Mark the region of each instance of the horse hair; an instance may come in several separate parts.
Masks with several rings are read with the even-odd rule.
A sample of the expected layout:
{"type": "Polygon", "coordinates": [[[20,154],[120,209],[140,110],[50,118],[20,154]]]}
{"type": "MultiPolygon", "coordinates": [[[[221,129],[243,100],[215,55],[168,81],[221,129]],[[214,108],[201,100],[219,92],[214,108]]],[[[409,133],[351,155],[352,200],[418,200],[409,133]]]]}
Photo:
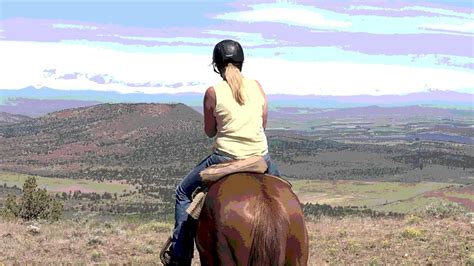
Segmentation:
{"type": "Polygon", "coordinates": [[[254,224],[252,230],[253,239],[250,251],[249,266],[272,265],[282,265],[284,264],[286,244],[286,240],[289,229],[289,218],[287,213],[278,200],[268,194],[267,187],[262,183],[262,193],[256,202],[255,210],[256,209],[254,224]]]}

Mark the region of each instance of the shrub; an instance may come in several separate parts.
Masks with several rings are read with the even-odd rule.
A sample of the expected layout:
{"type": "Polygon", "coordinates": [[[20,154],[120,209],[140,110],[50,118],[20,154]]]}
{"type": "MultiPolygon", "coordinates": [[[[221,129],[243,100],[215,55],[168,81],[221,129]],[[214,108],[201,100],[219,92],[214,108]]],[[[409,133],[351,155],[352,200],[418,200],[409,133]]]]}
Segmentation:
{"type": "Polygon", "coordinates": [[[407,215],[406,217],[405,215],[405,220],[407,224],[417,224],[421,222],[421,218],[415,215],[407,215]]]}
{"type": "Polygon", "coordinates": [[[430,216],[438,218],[443,218],[457,216],[467,211],[459,204],[454,202],[445,201],[441,200],[437,200],[432,202],[425,206],[424,210],[423,208],[423,213],[428,216],[430,216]]]}
{"type": "Polygon", "coordinates": [[[470,254],[467,258],[466,263],[467,266],[474,266],[474,253],[470,254]]]}
{"type": "Polygon", "coordinates": [[[102,254],[97,250],[93,250],[91,254],[91,259],[96,262],[101,260],[102,256],[102,254]]]}
{"type": "Polygon", "coordinates": [[[62,214],[63,208],[62,203],[50,196],[45,189],[41,189],[37,188],[36,179],[33,177],[28,177],[23,186],[23,193],[20,199],[18,201],[15,196],[8,195],[2,213],[6,216],[22,217],[24,220],[41,219],[55,221],[59,220],[62,214]]]}
{"type": "Polygon", "coordinates": [[[403,236],[409,238],[419,238],[423,236],[423,232],[418,229],[411,227],[407,227],[403,230],[402,235],[403,236]]]}
{"type": "Polygon", "coordinates": [[[17,203],[16,202],[17,200],[15,195],[12,195],[8,194],[6,199],[5,202],[4,207],[2,211],[2,215],[5,217],[6,217],[10,218],[19,216],[20,210],[20,209],[17,203]]]}

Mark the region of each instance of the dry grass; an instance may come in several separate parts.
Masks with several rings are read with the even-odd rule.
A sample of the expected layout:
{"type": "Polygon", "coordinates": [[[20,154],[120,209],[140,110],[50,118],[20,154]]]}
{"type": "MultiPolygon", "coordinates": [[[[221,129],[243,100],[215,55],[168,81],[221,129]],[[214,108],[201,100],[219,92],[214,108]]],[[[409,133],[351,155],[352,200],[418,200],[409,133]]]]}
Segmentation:
{"type": "Polygon", "coordinates": [[[72,263],[89,264],[96,263],[119,264],[147,264],[159,262],[159,251],[168,236],[172,225],[158,222],[142,224],[123,222],[113,222],[109,223],[96,221],[81,223],[70,221],[62,221],[54,224],[44,223],[38,223],[41,233],[34,235],[26,231],[28,224],[20,221],[2,221],[0,225],[0,262],[11,264],[15,262],[22,264],[38,262],[47,264],[52,263],[72,263]]]}
{"type": "Polygon", "coordinates": [[[464,217],[440,219],[418,218],[409,215],[406,219],[374,218],[347,218],[341,219],[323,218],[308,224],[308,229],[310,233],[311,264],[318,265],[322,264],[393,265],[411,265],[416,264],[433,265],[465,265],[474,254],[474,228],[470,219],[464,217]]]}
{"type": "MultiPolygon", "coordinates": [[[[469,218],[425,219],[410,218],[404,220],[388,218],[377,219],[365,218],[346,218],[342,219],[324,218],[308,222],[307,226],[310,233],[310,265],[341,264],[373,265],[384,264],[412,264],[463,265],[472,263],[474,255],[474,229],[469,218]]],[[[145,223],[116,221],[110,222],[89,221],[85,222],[63,221],[53,224],[39,222],[40,233],[35,235],[27,231],[28,224],[21,221],[0,221],[0,264],[30,264],[40,262],[41,264],[56,263],[145,264],[159,264],[159,250],[170,233],[171,225],[159,222],[145,223]]],[[[200,265],[196,260],[195,265],[200,265]]]]}

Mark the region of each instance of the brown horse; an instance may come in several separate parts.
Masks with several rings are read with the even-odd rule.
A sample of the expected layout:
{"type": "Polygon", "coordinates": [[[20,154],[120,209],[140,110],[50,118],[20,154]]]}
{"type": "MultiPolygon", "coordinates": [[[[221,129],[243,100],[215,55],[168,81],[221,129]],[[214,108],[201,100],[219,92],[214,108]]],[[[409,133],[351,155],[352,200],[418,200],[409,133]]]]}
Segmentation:
{"type": "Polygon", "coordinates": [[[308,255],[308,237],[303,214],[299,200],[288,184],[272,176],[253,173],[236,173],[223,178],[210,187],[199,219],[196,238],[197,247],[200,255],[201,265],[252,265],[256,266],[277,265],[307,265],[308,255]]]}

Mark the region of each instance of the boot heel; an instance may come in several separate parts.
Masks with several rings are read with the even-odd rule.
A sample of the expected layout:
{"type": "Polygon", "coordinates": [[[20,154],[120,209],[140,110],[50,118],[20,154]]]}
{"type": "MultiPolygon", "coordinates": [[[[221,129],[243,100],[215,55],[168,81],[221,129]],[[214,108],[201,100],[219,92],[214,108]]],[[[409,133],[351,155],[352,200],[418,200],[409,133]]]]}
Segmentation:
{"type": "Polygon", "coordinates": [[[172,237],[170,236],[165,243],[163,247],[160,252],[160,259],[162,264],[165,265],[169,264],[169,258],[166,258],[165,256],[165,252],[170,248],[171,244],[172,237]]]}

